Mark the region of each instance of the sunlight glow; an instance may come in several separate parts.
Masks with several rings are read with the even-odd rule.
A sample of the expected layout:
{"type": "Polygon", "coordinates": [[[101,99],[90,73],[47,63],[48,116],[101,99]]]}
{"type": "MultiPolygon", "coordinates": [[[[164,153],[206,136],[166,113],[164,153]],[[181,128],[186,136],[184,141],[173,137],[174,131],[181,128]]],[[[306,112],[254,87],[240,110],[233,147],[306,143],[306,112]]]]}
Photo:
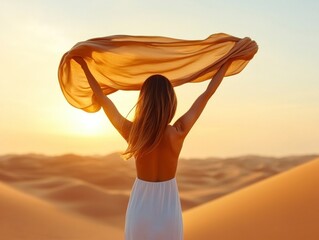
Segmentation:
{"type": "Polygon", "coordinates": [[[69,122],[66,125],[67,128],[64,132],[74,135],[89,136],[95,136],[109,134],[114,131],[112,131],[113,127],[102,111],[97,113],[89,113],[82,111],[76,111],[71,113],[68,117],[69,122]]]}

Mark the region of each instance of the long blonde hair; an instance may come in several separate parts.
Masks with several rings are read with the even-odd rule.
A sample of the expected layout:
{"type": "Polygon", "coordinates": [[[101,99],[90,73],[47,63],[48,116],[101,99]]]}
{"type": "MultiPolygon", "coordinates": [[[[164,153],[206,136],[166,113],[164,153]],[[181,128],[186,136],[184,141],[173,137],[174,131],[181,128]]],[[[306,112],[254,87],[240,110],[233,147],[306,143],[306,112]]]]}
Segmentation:
{"type": "Polygon", "coordinates": [[[174,89],[170,81],[162,75],[156,74],[146,79],[141,88],[136,108],[135,114],[128,141],[128,146],[124,153],[122,153],[123,158],[127,160],[133,156],[137,158],[153,150],[159,143],[167,126],[171,121],[175,115],[177,104],[177,100],[174,89]]]}

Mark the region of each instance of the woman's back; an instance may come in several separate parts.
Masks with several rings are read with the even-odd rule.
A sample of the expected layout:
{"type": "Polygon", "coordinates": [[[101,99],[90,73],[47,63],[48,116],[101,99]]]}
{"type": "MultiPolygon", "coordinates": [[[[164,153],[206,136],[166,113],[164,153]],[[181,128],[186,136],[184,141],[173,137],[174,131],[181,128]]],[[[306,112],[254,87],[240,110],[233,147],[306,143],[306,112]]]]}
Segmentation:
{"type": "Polygon", "coordinates": [[[136,169],[138,178],[145,181],[156,182],[166,181],[171,179],[175,177],[178,162],[178,158],[182,147],[184,138],[182,138],[178,131],[174,126],[168,125],[158,146],[149,153],[146,154],[141,157],[136,159],[136,169]]]}
{"type": "Polygon", "coordinates": [[[208,86],[205,92],[199,96],[188,111],[183,115],[171,126],[169,124],[174,116],[177,102],[173,87],[165,77],[155,75],[147,79],[143,85],[140,94],[133,123],[124,122],[122,129],[128,129],[122,135],[128,140],[129,146],[125,153],[135,157],[137,176],[133,185],[126,213],[125,230],[125,240],[139,240],[143,239],[148,240],[183,240],[183,231],[182,210],[175,176],[180,152],[185,138],[202,112],[206,104],[217,88],[221,81],[229,65],[225,64],[218,72],[214,80],[208,86]]]}
{"type": "Polygon", "coordinates": [[[167,125],[158,144],[150,151],[136,158],[136,163],[137,177],[134,182],[130,196],[125,219],[125,239],[128,240],[183,240],[183,229],[182,212],[177,183],[175,176],[179,154],[181,150],[184,138],[182,137],[174,126],[167,125]]]}
{"type": "Polygon", "coordinates": [[[122,154],[128,159],[134,156],[136,160],[136,165],[137,175],[130,196],[125,221],[125,240],[140,240],[144,239],[151,240],[183,240],[183,231],[182,212],[176,179],[175,176],[178,162],[178,158],[185,138],[195,123],[205,107],[208,101],[218,87],[226,72],[231,62],[226,62],[217,72],[205,91],[198,97],[189,110],[176,121],[173,125],[169,125],[174,116],[176,108],[177,102],[176,96],[172,85],[168,79],[160,75],[153,75],[146,80],[142,86],[136,108],[134,121],[132,122],[123,117],[109,98],[104,95],[100,87],[90,72],[84,60],[77,58],[83,69],[93,90],[96,101],[100,103],[104,111],[114,126],[128,143],[128,149],[122,154]]]}

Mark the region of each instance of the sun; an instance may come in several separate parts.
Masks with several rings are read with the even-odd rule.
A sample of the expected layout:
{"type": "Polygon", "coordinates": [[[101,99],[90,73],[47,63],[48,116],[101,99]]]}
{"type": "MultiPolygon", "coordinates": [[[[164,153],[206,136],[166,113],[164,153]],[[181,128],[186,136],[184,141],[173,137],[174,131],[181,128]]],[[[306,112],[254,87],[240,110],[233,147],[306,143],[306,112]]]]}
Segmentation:
{"type": "Polygon", "coordinates": [[[101,133],[104,130],[106,122],[108,122],[108,121],[105,117],[105,116],[102,116],[96,113],[94,114],[87,113],[83,112],[85,113],[80,115],[82,116],[76,120],[79,120],[76,122],[77,128],[81,131],[79,132],[85,135],[97,135],[101,133]]]}
{"type": "MultiPolygon", "coordinates": [[[[117,131],[111,123],[102,108],[97,112],[93,113],[89,113],[84,111],[80,109],[75,108],[65,104],[63,107],[57,107],[55,114],[60,115],[59,119],[63,122],[60,123],[62,133],[64,134],[74,136],[90,137],[99,136],[97,137],[105,136],[112,137],[116,135],[117,131]]],[[[138,98],[139,92],[135,91],[117,91],[108,97],[115,103],[118,108],[119,112],[126,118],[132,122],[135,112],[134,107],[136,102],[138,98]]]]}
{"type": "Polygon", "coordinates": [[[73,114],[68,117],[68,124],[66,124],[67,129],[65,130],[69,133],[73,135],[89,136],[93,136],[104,135],[112,132],[113,128],[114,128],[110,122],[105,115],[103,111],[102,111],[95,113],[89,113],[82,111],[71,112],[73,114]]]}

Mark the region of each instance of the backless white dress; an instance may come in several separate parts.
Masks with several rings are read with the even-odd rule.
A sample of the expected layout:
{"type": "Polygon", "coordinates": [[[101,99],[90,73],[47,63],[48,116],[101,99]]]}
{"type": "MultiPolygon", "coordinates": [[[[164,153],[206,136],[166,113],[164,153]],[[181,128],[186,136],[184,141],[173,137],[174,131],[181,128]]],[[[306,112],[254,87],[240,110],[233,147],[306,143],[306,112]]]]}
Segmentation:
{"type": "Polygon", "coordinates": [[[174,178],[166,181],[158,182],[149,182],[136,178],[132,190],[126,212],[125,227],[125,240],[183,240],[183,226],[181,206],[176,179],[175,176],[174,178]]]}

